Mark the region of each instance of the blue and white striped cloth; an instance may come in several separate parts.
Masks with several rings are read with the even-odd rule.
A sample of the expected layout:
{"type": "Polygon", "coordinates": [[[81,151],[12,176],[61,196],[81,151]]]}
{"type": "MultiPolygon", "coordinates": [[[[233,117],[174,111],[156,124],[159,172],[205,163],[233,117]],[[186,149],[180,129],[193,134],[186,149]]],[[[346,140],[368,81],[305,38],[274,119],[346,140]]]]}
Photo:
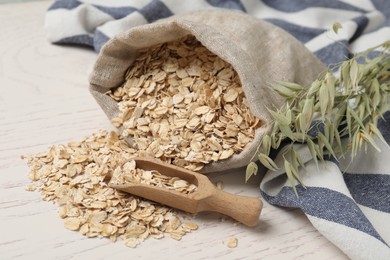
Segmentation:
{"type": "MultiPolygon", "coordinates": [[[[48,38],[51,42],[61,44],[78,44],[91,46],[98,52],[107,41],[118,33],[125,31],[133,27],[149,23],[175,14],[204,9],[219,8],[235,9],[268,21],[286,30],[300,41],[324,63],[330,65],[342,61],[356,53],[390,39],[390,0],[224,0],[194,0],[190,1],[170,0],[57,0],[50,7],[46,15],[45,25],[48,38]],[[343,25],[338,34],[329,30],[336,21],[343,25]]],[[[390,147],[381,143],[381,154],[369,146],[367,153],[362,151],[351,165],[348,158],[339,162],[327,161],[317,167],[311,159],[307,147],[303,146],[299,147],[300,153],[307,163],[306,173],[302,173],[306,189],[298,187],[299,197],[296,197],[283,170],[267,173],[260,185],[260,189],[264,199],[272,204],[285,207],[301,208],[315,227],[326,237],[353,259],[390,259],[390,147]]],[[[384,120],[379,121],[379,128],[390,145],[390,112],[386,112],[384,120]]],[[[278,154],[276,161],[281,160],[278,154]]]]}

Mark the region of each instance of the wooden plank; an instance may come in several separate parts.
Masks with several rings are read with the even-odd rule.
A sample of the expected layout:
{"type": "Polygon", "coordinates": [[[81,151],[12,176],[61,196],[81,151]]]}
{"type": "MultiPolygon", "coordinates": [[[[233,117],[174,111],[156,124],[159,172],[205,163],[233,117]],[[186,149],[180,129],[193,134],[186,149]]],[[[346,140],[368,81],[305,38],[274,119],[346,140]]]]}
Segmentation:
{"type": "MultiPolygon", "coordinates": [[[[46,41],[43,26],[45,12],[50,2],[38,2],[13,5],[0,5],[0,89],[0,231],[0,259],[67,259],[73,257],[77,259],[119,259],[127,257],[149,259],[286,259],[346,259],[345,255],[316,231],[304,215],[299,210],[283,209],[264,203],[260,224],[253,228],[246,227],[229,219],[221,222],[219,214],[201,213],[195,219],[200,229],[185,236],[180,242],[166,237],[162,240],[148,239],[135,249],[129,249],[120,241],[114,244],[107,239],[89,239],[64,228],[63,222],[57,215],[57,207],[51,203],[40,201],[40,194],[25,191],[25,185],[29,183],[27,166],[20,158],[20,154],[28,154],[42,151],[54,144],[63,143],[89,135],[99,129],[113,129],[108,120],[88,91],[88,75],[97,56],[93,51],[82,48],[59,46],[53,45],[46,41]],[[224,243],[231,236],[238,238],[238,248],[230,249],[224,243]]],[[[259,196],[259,178],[252,179],[249,184],[244,184],[244,170],[211,176],[214,181],[223,180],[227,191],[242,195],[259,196]]]]}

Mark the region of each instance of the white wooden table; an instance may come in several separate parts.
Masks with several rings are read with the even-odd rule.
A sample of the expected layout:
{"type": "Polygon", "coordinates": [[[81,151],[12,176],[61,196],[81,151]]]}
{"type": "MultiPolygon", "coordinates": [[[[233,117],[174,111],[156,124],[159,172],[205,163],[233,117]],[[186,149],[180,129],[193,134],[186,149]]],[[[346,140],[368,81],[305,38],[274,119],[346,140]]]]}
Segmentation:
{"type": "MultiPolygon", "coordinates": [[[[43,25],[44,13],[51,2],[37,2],[32,3],[0,5],[0,178],[0,259],[120,259],[124,258],[163,259],[347,259],[344,254],[315,230],[305,216],[299,211],[278,208],[265,203],[261,217],[261,222],[256,228],[248,228],[229,220],[222,222],[217,214],[200,214],[194,221],[199,224],[199,230],[184,236],[180,242],[167,238],[160,240],[148,239],[135,249],[126,248],[121,241],[112,244],[108,239],[89,239],[76,232],[69,231],[63,227],[63,222],[57,215],[57,207],[51,203],[41,201],[39,192],[25,192],[25,186],[31,181],[27,178],[28,170],[25,162],[20,159],[20,155],[43,151],[53,144],[63,143],[89,135],[99,129],[113,129],[108,120],[89,93],[87,78],[97,54],[91,50],[79,47],[59,46],[52,45],[46,41],[43,25]],[[238,239],[238,247],[231,249],[222,243],[231,235],[238,239]]],[[[248,184],[243,183],[243,171],[212,176],[213,180],[222,180],[225,184],[225,190],[236,193],[254,196],[260,196],[258,187],[260,179],[254,179],[248,184]]]]}

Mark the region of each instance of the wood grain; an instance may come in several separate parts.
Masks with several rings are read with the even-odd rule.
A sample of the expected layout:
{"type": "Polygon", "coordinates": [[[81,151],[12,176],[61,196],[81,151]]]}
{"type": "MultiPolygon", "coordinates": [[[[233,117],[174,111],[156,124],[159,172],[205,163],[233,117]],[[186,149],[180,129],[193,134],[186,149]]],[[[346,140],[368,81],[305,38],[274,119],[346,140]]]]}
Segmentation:
{"type": "Polygon", "coordinates": [[[141,169],[149,171],[156,171],[164,175],[181,179],[197,186],[196,190],[188,194],[183,193],[176,190],[140,182],[117,182],[111,178],[108,184],[112,188],[120,190],[163,204],[189,213],[210,212],[218,212],[230,217],[243,224],[252,227],[257,226],[262,206],[262,202],[259,198],[239,195],[226,192],[217,188],[210,180],[207,176],[170,164],[148,158],[137,157],[133,158],[137,169],[141,169]]]}
{"type": "MultiPolygon", "coordinates": [[[[199,230],[185,236],[179,242],[169,238],[159,240],[149,239],[135,249],[126,248],[122,242],[112,243],[106,239],[89,239],[64,228],[62,221],[57,215],[56,205],[41,201],[38,192],[32,193],[25,191],[25,185],[29,183],[27,166],[20,158],[20,154],[27,154],[42,151],[54,144],[63,143],[89,135],[99,129],[113,129],[109,122],[88,91],[88,75],[97,55],[91,50],[82,48],[58,46],[52,45],[46,41],[43,26],[44,14],[50,2],[35,2],[37,3],[11,4],[0,6],[0,146],[0,259],[121,259],[125,257],[149,259],[339,259],[347,259],[344,254],[315,230],[305,216],[298,210],[278,208],[264,203],[260,224],[253,228],[248,228],[229,219],[221,221],[219,214],[199,214],[194,221],[199,224],[199,230]],[[238,238],[238,248],[229,249],[224,243],[231,236],[238,238]]],[[[241,195],[260,196],[258,187],[259,178],[251,180],[250,184],[244,184],[243,170],[212,176],[213,181],[222,180],[225,184],[225,190],[241,195]]]]}

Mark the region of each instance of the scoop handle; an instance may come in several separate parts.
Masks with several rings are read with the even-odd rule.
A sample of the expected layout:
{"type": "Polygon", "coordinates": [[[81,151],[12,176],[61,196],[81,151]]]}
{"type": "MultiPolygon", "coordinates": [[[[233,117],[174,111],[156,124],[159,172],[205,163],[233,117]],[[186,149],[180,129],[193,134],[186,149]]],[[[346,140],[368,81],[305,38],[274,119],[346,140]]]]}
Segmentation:
{"type": "Polygon", "coordinates": [[[215,188],[215,192],[204,200],[203,203],[202,211],[213,211],[218,212],[231,217],[236,220],[248,226],[256,226],[258,223],[260,214],[263,204],[261,200],[257,198],[232,194],[216,189],[215,188]]]}

